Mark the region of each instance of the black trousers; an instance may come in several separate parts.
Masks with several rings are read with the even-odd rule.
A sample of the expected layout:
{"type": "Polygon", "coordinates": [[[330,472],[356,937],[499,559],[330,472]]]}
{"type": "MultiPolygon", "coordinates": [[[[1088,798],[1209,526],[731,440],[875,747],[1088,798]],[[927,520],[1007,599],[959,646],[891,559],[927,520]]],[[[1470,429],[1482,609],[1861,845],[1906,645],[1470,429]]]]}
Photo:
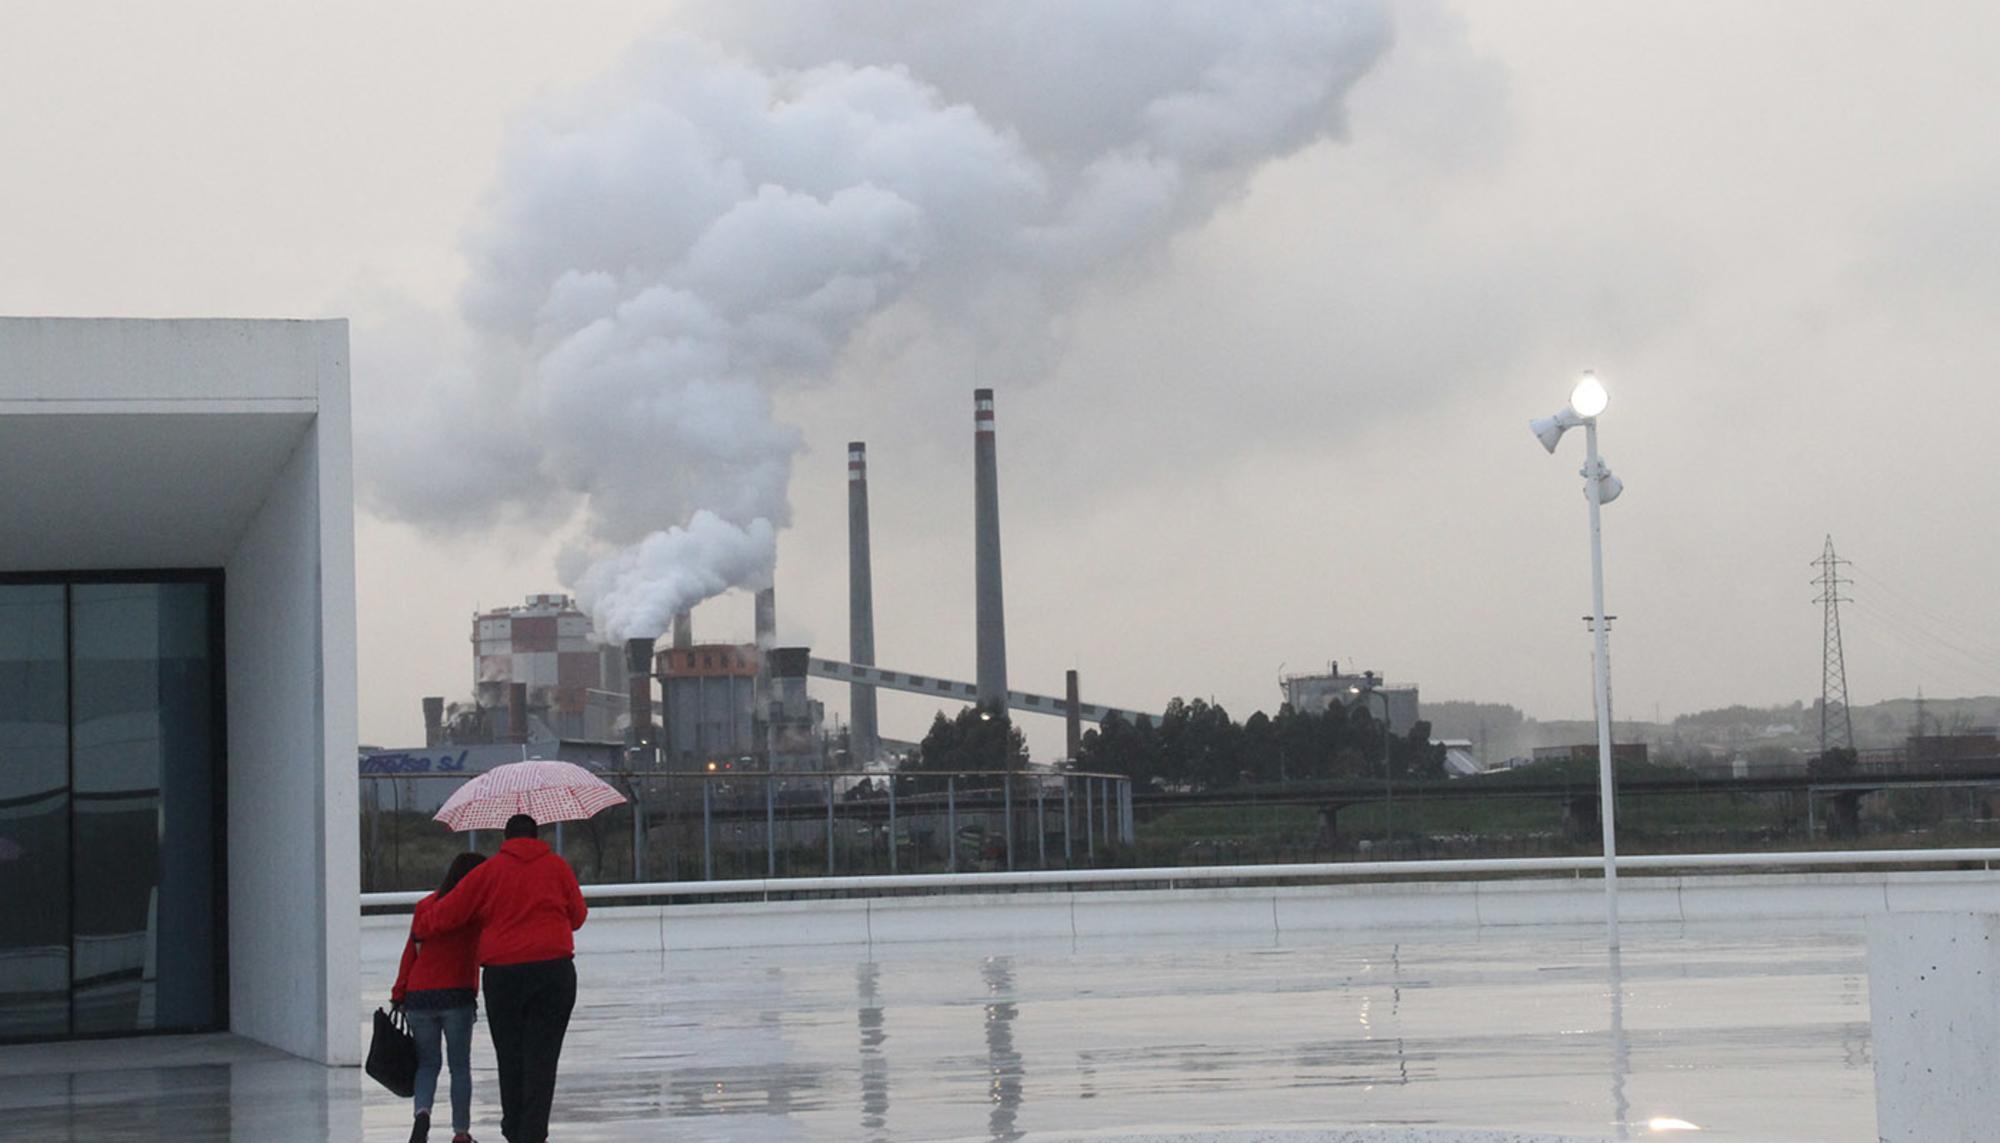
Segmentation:
{"type": "Polygon", "coordinates": [[[508,1143],[546,1143],[560,1051],[576,998],[576,975],[572,958],[484,968],[483,983],[488,1025],[494,1046],[502,1111],[501,1132],[508,1143]]]}

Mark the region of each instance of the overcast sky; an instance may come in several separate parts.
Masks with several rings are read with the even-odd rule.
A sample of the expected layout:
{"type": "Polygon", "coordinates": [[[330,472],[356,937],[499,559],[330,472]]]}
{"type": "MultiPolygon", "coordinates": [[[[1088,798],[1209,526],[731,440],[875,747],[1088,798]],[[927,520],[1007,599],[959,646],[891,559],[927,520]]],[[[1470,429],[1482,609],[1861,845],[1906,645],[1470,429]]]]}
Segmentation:
{"type": "MultiPolygon", "coordinates": [[[[783,637],[837,657],[846,651],[844,442],[870,443],[878,661],[895,669],[972,677],[970,389],[996,388],[1011,684],[1055,693],[1075,666],[1090,700],[1154,709],[1175,695],[1214,697],[1239,717],[1277,703],[1276,677],[1338,661],[1421,686],[1424,698],[1510,702],[1541,718],[1589,715],[1589,565],[1579,439],[1545,456],[1525,422],[1561,407],[1576,370],[1596,368],[1611,392],[1601,445],[1627,492],[1604,516],[1616,707],[1627,718],[1815,697],[1822,621],[1809,580],[1825,534],[1853,561],[1846,659],[1853,700],[2000,693],[1994,435],[2000,403],[2000,8],[1981,4],[1397,4],[1353,7],[1322,129],[1179,181],[1216,189],[1163,213],[1158,232],[1032,290],[1031,321],[973,353],[890,310],[843,331],[806,383],[771,387],[772,426],[796,431],[776,568],[783,637]]],[[[9,4],[0,17],[0,313],[351,318],[362,512],[358,524],[362,739],[399,745],[420,739],[419,696],[469,694],[471,612],[561,587],[561,550],[595,536],[587,502],[432,519],[393,503],[375,477],[507,470],[543,426],[504,418],[438,439],[411,428],[427,395],[486,377],[464,299],[523,238],[511,230],[537,124],[602,115],[629,85],[682,67],[658,45],[700,43],[780,83],[823,62],[894,63],[931,112],[961,107],[1062,178],[1066,128],[1102,109],[1084,81],[1171,51],[1078,38],[1034,87],[1044,106],[1009,105],[993,36],[916,40],[907,58],[863,58],[897,39],[895,5],[854,6],[852,26],[771,15],[788,9],[589,2],[9,4]]],[[[696,612],[703,636],[748,637],[749,598],[732,592],[696,612]]],[[[932,708],[885,695],[883,733],[919,736],[932,708]]],[[[1060,748],[1060,727],[1030,723],[1038,753],[1060,748]]]]}

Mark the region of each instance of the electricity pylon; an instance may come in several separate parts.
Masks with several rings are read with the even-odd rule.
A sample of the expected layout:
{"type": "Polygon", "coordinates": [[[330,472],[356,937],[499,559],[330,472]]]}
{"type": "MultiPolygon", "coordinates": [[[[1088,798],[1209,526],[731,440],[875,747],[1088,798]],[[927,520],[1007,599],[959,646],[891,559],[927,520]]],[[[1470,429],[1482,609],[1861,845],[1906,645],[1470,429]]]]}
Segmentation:
{"type": "Polygon", "coordinates": [[[1824,606],[1822,690],[1820,708],[1820,751],[1822,758],[1833,747],[1855,748],[1847,691],[1838,605],[1842,602],[1841,588],[1852,582],[1839,574],[1839,566],[1852,562],[1837,557],[1832,540],[1828,534],[1822,556],[1811,564],[1820,569],[1820,574],[1812,583],[1821,590],[1814,602],[1824,606]]]}

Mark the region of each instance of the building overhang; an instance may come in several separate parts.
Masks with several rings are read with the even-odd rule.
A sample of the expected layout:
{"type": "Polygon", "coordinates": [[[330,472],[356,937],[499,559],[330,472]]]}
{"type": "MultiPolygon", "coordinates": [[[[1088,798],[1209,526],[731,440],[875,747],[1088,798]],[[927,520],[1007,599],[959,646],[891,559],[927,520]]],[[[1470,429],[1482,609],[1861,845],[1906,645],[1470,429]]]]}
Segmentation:
{"type": "Polygon", "coordinates": [[[215,567],[225,564],[280,471],[311,431],[314,411],[243,412],[200,409],[206,402],[182,402],[196,408],[168,413],[122,411],[48,412],[36,402],[0,400],[0,509],[0,532],[10,539],[0,550],[0,571],[82,570],[121,567],[215,567]]]}

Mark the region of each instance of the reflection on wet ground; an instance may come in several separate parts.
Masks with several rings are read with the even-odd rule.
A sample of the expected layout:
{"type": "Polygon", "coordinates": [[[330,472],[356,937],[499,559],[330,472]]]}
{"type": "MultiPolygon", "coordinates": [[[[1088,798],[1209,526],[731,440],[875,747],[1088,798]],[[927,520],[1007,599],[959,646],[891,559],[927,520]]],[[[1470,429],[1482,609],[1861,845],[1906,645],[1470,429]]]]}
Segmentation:
{"type": "MultiPolygon", "coordinates": [[[[1695,1122],[1709,1139],[1869,1140],[1875,1137],[1862,936],[1807,927],[1629,928],[1615,976],[1597,929],[1304,937],[1275,946],[1158,939],[1125,942],[901,945],[854,949],[744,951],[596,959],[581,966],[585,982],[558,1097],[563,1143],[635,1139],[796,1140],[1017,1140],[1048,1132],[1201,1127],[1375,1125],[1488,1127],[1580,1135],[1645,1137],[1654,1117],[1695,1122]]],[[[365,1108],[371,1138],[393,1139],[404,1108],[373,1090],[365,1108]]]]}
{"type": "MultiPolygon", "coordinates": [[[[1160,938],[1100,944],[1024,942],[734,951],[586,959],[557,1099],[556,1137],[565,1143],[641,1140],[1032,1140],[1066,1132],[1181,1131],[1204,1127],[1459,1126],[1611,1138],[1647,1138],[1656,1116],[1699,1124],[1704,1139],[1861,1141],[1875,1138],[1863,941],[1859,932],[1800,927],[1626,927],[1623,957],[1612,965],[1594,929],[1298,936],[1273,947],[1160,938]]],[[[352,1139],[356,1112],[370,1141],[406,1138],[408,1106],[345,1071],[320,1084],[326,1105],[288,1132],[243,1129],[282,1096],[230,1069],[153,1067],[106,1076],[14,1076],[0,1057],[0,1138],[109,1140],[352,1139]]],[[[497,1139],[490,1047],[482,1030],[475,1043],[476,1134],[497,1139]]],[[[366,995],[385,993],[394,964],[364,965],[366,995]]]]}

